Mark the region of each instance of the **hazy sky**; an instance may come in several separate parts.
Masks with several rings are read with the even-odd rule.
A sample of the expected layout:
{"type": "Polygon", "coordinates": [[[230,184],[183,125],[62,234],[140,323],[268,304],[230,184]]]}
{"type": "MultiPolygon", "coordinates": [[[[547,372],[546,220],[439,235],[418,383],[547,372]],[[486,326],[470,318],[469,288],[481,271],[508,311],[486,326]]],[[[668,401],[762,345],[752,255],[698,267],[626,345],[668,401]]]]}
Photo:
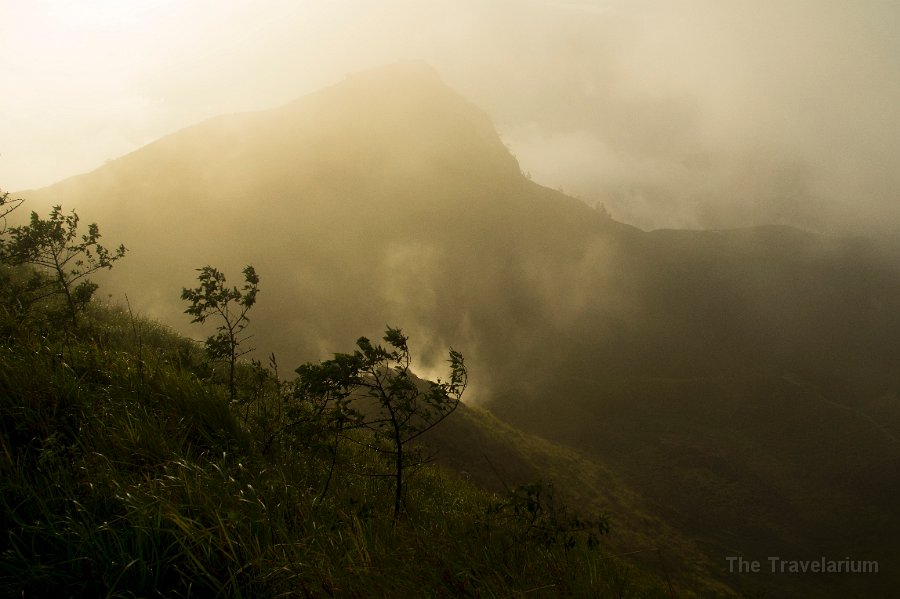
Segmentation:
{"type": "Polygon", "coordinates": [[[273,107],[343,78],[349,72],[404,59],[425,59],[440,71],[445,81],[490,113],[505,140],[535,181],[575,194],[590,204],[604,202],[616,218],[647,228],[668,226],[719,227],[780,222],[821,230],[900,229],[900,5],[892,0],[791,0],[764,2],[739,0],[457,1],[269,0],[0,0],[0,188],[12,190],[38,187],[93,168],[175,130],[216,114],[273,107]]]}

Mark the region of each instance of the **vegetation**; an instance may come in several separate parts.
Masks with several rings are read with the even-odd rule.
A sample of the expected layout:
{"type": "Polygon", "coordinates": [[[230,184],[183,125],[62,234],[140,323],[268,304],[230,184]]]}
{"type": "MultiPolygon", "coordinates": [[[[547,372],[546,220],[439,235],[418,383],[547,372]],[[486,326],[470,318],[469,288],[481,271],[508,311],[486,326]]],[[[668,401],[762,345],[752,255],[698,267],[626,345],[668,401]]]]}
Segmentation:
{"type": "Polygon", "coordinates": [[[358,349],[351,354],[338,354],[332,359],[317,365],[307,364],[297,369],[299,389],[321,405],[333,398],[339,417],[330,421],[337,423],[336,444],[344,429],[364,428],[372,433],[372,443],[362,442],[367,447],[390,458],[392,465],[390,474],[371,473],[367,475],[390,477],[394,482],[394,518],[399,517],[403,500],[404,472],[423,463],[410,455],[410,443],[435,426],[452,413],[458,406],[467,381],[467,375],[462,354],[451,349],[449,356],[451,371],[449,382],[429,382],[423,391],[410,371],[411,358],[406,338],[399,329],[389,327],[384,338],[392,349],[388,350],[364,337],[357,341],[358,349]],[[361,400],[370,399],[372,403],[359,409],[350,407],[350,399],[361,400]]]}
{"type": "Polygon", "coordinates": [[[248,312],[255,304],[258,291],[259,278],[252,266],[248,265],[243,270],[245,283],[242,289],[227,286],[224,274],[209,265],[197,270],[200,284],[197,288],[182,290],[182,299],[191,303],[185,313],[194,316],[192,322],[201,324],[211,317],[216,317],[219,322],[216,334],[207,338],[205,346],[209,356],[215,360],[224,360],[228,366],[228,381],[230,398],[234,402],[237,396],[235,377],[236,361],[253,349],[238,349],[241,344],[249,338],[241,335],[249,323],[248,312]]]}
{"type": "Polygon", "coordinates": [[[20,206],[23,201],[22,199],[10,199],[10,195],[9,192],[4,192],[0,189],[0,222],[2,222],[2,228],[0,228],[0,234],[5,233],[7,227],[6,218],[7,215],[20,206]]]}
{"type": "MultiPolygon", "coordinates": [[[[621,588],[636,597],[641,585],[630,581],[633,573],[595,548],[596,533],[586,529],[556,538],[534,532],[554,529],[558,521],[544,502],[503,500],[427,466],[405,483],[409,502],[401,520],[394,519],[394,495],[381,478],[360,476],[346,468],[332,470],[330,461],[308,448],[301,437],[282,435],[266,456],[260,450],[266,439],[259,426],[242,427],[220,386],[201,381],[202,359],[191,351],[191,343],[150,322],[133,320],[124,312],[95,305],[88,311],[77,341],[39,337],[26,330],[11,332],[0,346],[0,528],[0,595],[37,596],[51,593],[82,596],[421,596],[556,596],[560,594],[619,596],[621,588]],[[334,477],[329,495],[322,501],[317,492],[326,476],[334,477]]],[[[384,458],[360,444],[347,444],[345,464],[375,470],[386,466],[384,458]]],[[[273,383],[261,402],[290,402],[273,383]]],[[[238,384],[252,384],[252,369],[241,363],[238,384]]]]}
{"type": "MultiPolygon", "coordinates": [[[[102,269],[112,269],[113,263],[125,256],[126,250],[124,244],[111,251],[99,243],[101,235],[97,223],[90,224],[85,235],[79,231],[79,217],[74,210],[67,214],[63,213],[60,205],[53,207],[47,219],[41,218],[36,212],[32,212],[29,224],[10,228],[8,232],[9,239],[3,242],[3,259],[13,265],[28,264],[39,269],[28,280],[26,285],[15,290],[20,307],[61,295],[66,301],[61,315],[70,321],[74,329],[78,327],[78,315],[90,300],[98,286],[86,277],[102,269]],[[50,274],[42,277],[42,272],[50,274]]],[[[18,205],[8,204],[6,196],[0,208],[6,214],[18,205]]]]}
{"type": "MultiPolygon", "coordinates": [[[[449,382],[423,383],[410,374],[407,341],[397,328],[387,330],[388,350],[360,338],[357,352],[298,369],[298,380],[283,382],[273,369],[237,361],[228,391],[211,379],[210,369],[192,342],[130,312],[86,302],[79,310],[79,328],[61,331],[34,327],[31,321],[4,320],[0,345],[0,596],[273,596],[387,596],[486,597],[547,596],[662,597],[661,589],[597,548],[605,524],[572,518],[536,486],[518,489],[508,497],[496,496],[424,464],[412,475],[382,477],[359,475],[406,467],[407,444],[453,412],[467,381],[462,356],[451,350],[449,382]],[[318,442],[336,431],[348,442],[339,461],[318,442]],[[380,402],[373,411],[350,405],[374,399],[380,402]],[[245,407],[228,400],[234,392],[251,399],[245,407]],[[406,501],[402,519],[396,502],[401,490],[406,501]],[[323,376],[345,366],[343,377],[323,376]]],[[[258,280],[247,276],[253,298],[258,280]]],[[[11,276],[12,267],[6,262],[0,269],[11,276]]]]}

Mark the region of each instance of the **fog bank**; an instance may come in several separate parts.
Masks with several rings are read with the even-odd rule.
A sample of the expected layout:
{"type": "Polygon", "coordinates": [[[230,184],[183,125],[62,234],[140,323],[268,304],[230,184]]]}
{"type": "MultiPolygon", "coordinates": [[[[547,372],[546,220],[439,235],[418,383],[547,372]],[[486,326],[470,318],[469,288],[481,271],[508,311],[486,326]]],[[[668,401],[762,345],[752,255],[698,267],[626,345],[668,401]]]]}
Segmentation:
{"type": "Polygon", "coordinates": [[[900,40],[900,7],[890,2],[825,3],[801,0],[780,3],[688,1],[674,5],[660,0],[587,2],[463,2],[394,0],[373,5],[356,0],[322,3],[270,0],[259,3],[153,0],[119,3],[108,1],[15,3],[4,0],[0,69],[9,84],[0,98],[0,186],[11,190],[39,187],[98,166],[166,134],[216,114],[273,107],[342,78],[346,73],[409,58],[429,61],[452,86],[488,111],[522,166],[537,182],[606,206],[616,218],[643,228],[678,227],[720,228],[779,222],[827,232],[896,231],[900,222],[900,40]]]}

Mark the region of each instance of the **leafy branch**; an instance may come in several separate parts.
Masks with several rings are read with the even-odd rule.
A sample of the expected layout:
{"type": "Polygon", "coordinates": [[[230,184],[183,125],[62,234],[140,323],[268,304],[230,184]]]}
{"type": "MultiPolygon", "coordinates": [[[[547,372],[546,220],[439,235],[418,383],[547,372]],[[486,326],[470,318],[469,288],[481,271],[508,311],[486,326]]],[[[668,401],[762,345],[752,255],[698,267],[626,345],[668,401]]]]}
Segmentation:
{"type": "MultiPolygon", "coordinates": [[[[111,251],[99,243],[101,236],[98,225],[91,222],[85,235],[79,232],[80,218],[74,210],[64,215],[60,204],[53,207],[48,217],[44,219],[32,211],[29,224],[9,229],[10,237],[4,248],[5,260],[14,265],[29,264],[49,272],[51,278],[34,286],[40,300],[53,295],[64,295],[68,315],[74,327],[78,326],[78,314],[90,300],[98,286],[86,277],[102,269],[111,269],[114,262],[124,257],[127,250],[123,244],[111,251]]],[[[14,208],[8,208],[4,214],[8,214],[14,208]]]]}
{"type": "Polygon", "coordinates": [[[252,266],[248,265],[243,270],[245,285],[241,288],[227,286],[225,275],[215,268],[207,265],[197,270],[199,286],[193,289],[183,288],[181,298],[191,303],[184,313],[193,316],[192,323],[205,323],[207,319],[212,318],[218,320],[217,333],[207,338],[205,345],[206,351],[211,358],[225,361],[229,367],[229,392],[232,402],[236,399],[235,369],[238,358],[250,352],[253,348],[237,349],[251,336],[243,336],[243,331],[249,323],[248,312],[256,302],[258,291],[259,278],[252,266]]]}
{"type": "Polygon", "coordinates": [[[467,373],[462,355],[451,348],[449,352],[450,380],[445,382],[418,381],[410,371],[411,357],[406,337],[399,329],[388,327],[384,337],[387,347],[372,343],[366,336],[357,339],[357,349],[351,354],[335,354],[334,359],[299,367],[297,389],[303,398],[314,398],[323,409],[330,403],[332,416],[340,427],[365,428],[373,434],[375,442],[364,446],[392,459],[391,473],[377,473],[370,476],[392,478],[394,483],[394,518],[399,517],[403,503],[404,473],[414,464],[408,445],[455,411],[467,384],[467,373]]]}
{"type": "Polygon", "coordinates": [[[0,234],[4,234],[7,229],[7,225],[6,216],[20,206],[25,201],[22,199],[9,199],[9,192],[0,192],[0,223],[3,223],[0,227],[0,234]]]}

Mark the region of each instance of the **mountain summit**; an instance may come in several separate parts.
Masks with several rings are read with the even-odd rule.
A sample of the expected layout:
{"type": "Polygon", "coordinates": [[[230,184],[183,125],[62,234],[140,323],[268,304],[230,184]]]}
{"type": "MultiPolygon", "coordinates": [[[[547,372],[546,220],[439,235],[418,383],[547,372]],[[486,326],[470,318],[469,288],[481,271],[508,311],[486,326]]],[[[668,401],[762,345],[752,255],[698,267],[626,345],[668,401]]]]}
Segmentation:
{"type": "Polygon", "coordinates": [[[347,76],[344,81],[275,109],[216,117],[156,141],[85,176],[74,178],[53,189],[57,194],[86,180],[89,186],[105,185],[110,193],[125,193],[134,178],[152,179],[156,188],[196,197],[229,188],[235,193],[250,192],[284,196],[299,191],[318,195],[323,184],[337,191],[345,184],[380,185],[384,179],[396,178],[398,183],[410,189],[429,184],[436,177],[457,176],[469,180],[519,177],[519,166],[499,138],[486,114],[444,85],[435,70],[423,63],[407,62],[347,76]]]}

